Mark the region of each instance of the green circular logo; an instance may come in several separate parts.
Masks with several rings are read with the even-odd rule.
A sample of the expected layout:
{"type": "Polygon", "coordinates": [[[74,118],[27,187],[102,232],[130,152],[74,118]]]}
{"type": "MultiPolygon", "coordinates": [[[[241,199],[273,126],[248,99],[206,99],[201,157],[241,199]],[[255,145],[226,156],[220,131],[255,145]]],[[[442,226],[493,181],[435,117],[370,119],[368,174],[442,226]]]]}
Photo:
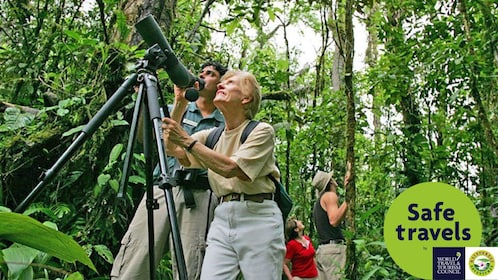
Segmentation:
{"type": "Polygon", "coordinates": [[[444,183],[428,182],[415,185],[402,192],[394,201],[387,212],[384,223],[384,238],[388,252],[398,266],[411,275],[424,279],[432,279],[433,263],[432,253],[434,247],[476,247],[480,245],[482,229],[479,213],[470,199],[461,191],[456,188],[444,183]]]}
{"type": "Polygon", "coordinates": [[[469,265],[471,272],[478,276],[486,276],[490,274],[493,270],[495,265],[495,261],[493,255],[487,251],[483,250],[480,250],[475,252],[470,256],[469,261],[469,265]]]}

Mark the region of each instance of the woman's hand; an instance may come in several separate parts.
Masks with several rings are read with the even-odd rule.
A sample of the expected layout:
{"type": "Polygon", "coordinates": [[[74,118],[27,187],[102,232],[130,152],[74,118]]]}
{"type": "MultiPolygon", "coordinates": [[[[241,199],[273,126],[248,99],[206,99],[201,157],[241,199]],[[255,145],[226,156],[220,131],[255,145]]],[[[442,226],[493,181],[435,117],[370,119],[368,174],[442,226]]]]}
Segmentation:
{"type": "Polygon", "coordinates": [[[184,147],[188,147],[194,141],[180,125],[175,121],[169,118],[163,118],[162,130],[163,132],[163,145],[165,146],[167,154],[176,157],[182,165],[186,166],[190,166],[190,161],[188,161],[184,147]]]}
{"type": "Polygon", "coordinates": [[[168,140],[168,145],[171,141],[174,144],[183,148],[185,148],[189,146],[193,140],[183,128],[180,124],[170,118],[162,118],[163,124],[162,123],[163,134],[163,138],[168,140]]]}

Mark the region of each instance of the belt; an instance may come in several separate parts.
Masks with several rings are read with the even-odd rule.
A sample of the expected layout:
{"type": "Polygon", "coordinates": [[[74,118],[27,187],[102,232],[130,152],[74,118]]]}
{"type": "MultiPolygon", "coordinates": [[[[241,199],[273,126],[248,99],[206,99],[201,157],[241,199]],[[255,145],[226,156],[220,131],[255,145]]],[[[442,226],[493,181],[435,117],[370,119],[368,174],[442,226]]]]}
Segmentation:
{"type": "Polygon", "coordinates": [[[333,239],[335,240],[330,240],[327,242],[322,242],[321,245],[332,244],[345,244],[345,241],[342,239],[333,239]]]}
{"type": "Polygon", "coordinates": [[[232,194],[225,195],[221,197],[220,202],[237,201],[242,201],[247,200],[255,202],[262,203],[265,199],[268,200],[273,200],[274,198],[274,194],[272,193],[263,193],[248,195],[250,194],[238,193],[230,193],[232,194]]]}

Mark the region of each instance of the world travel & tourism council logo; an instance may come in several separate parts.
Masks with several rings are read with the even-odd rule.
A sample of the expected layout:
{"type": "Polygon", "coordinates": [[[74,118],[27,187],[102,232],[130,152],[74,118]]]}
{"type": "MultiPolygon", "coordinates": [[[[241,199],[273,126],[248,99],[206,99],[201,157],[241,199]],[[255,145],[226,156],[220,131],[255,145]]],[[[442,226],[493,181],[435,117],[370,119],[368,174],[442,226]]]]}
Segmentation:
{"type": "Polygon", "coordinates": [[[442,248],[434,247],[433,250],[433,262],[432,267],[433,271],[432,278],[442,280],[460,280],[464,278],[465,274],[465,248],[442,248]]]}

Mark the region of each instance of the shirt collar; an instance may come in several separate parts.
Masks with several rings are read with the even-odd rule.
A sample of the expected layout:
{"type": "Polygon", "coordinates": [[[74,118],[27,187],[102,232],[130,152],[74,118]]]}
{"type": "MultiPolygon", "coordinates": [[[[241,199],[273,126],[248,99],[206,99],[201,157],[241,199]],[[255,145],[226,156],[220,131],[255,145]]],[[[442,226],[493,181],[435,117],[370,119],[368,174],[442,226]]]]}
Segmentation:
{"type": "MultiPolygon", "coordinates": [[[[219,122],[224,122],[224,118],[221,112],[216,108],[215,109],[208,117],[205,118],[213,118],[219,122]]],[[[200,110],[197,105],[196,102],[190,102],[187,108],[187,110],[191,113],[199,113],[200,115],[200,110]]]]}

